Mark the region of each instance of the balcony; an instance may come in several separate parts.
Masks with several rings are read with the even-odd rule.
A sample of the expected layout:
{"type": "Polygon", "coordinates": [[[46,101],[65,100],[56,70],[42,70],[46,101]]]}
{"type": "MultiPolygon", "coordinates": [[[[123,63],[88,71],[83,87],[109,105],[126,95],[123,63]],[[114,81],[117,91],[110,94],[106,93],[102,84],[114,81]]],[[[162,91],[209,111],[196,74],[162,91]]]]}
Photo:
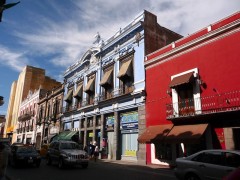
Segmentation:
{"type": "Polygon", "coordinates": [[[77,109],[77,106],[73,105],[71,105],[69,106],[63,107],[63,113],[71,112],[77,109]]]}
{"type": "Polygon", "coordinates": [[[128,86],[130,87],[126,86],[120,86],[116,93],[114,94],[115,98],[117,96],[119,96],[131,93],[134,91],[134,86],[128,86]]]}
{"type": "Polygon", "coordinates": [[[234,91],[232,92],[228,92],[220,94],[216,94],[211,96],[190,99],[176,103],[167,104],[166,107],[166,113],[167,119],[171,119],[189,117],[204,115],[211,114],[217,114],[227,112],[240,111],[240,91],[234,91]]]}
{"type": "Polygon", "coordinates": [[[32,116],[32,114],[28,113],[21,115],[18,117],[18,121],[20,122],[28,120],[30,120],[32,116]]]}
{"type": "Polygon", "coordinates": [[[131,93],[134,91],[134,86],[129,86],[131,87],[125,86],[120,86],[120,87],[115,90],[114,90],[110,93],[102,93],[99,99],[99,101],[103,101],[114,98],[124,95],[131,93]]]}

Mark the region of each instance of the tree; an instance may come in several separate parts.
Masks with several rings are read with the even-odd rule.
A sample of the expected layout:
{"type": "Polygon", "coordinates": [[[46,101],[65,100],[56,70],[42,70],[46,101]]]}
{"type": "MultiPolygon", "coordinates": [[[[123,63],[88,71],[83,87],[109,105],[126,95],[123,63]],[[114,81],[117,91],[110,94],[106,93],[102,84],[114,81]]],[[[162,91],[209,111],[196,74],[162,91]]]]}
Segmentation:
{"type": "Polygon", "coordinates": [[[19,1],[15,3],[12,3],[6,4],[6,0],[0,0],[0,23],[2,21],[2,17],[3,11],[16,5],[19,3],[21,2],[19,1]]]}

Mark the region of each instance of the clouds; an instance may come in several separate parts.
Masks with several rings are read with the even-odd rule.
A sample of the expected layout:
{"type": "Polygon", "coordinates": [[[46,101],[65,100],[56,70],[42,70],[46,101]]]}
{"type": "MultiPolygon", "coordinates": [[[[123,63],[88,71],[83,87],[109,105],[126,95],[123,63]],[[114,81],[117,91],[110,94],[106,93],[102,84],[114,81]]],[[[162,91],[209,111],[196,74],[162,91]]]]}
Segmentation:
{"type": "Polygon", "coordinates": [[[6,63],[12,68],[19,70],[23,63],[28,63],[30,59],[37,64],[37,59],[41,58],[41,62],[57,68],[61,67],[65,69],[76,61],[91,47],[96,33],[100,32],[101,36],[106,40],[116,33],[117,30],[124,27],[134,19],[134,17],[145,9],[157,15],[159,24],[185,36],[198,30],[238,10],[240,6],[237,0],[232,0],[230,4],[224,0],[198,0],[194,1],[190,0],[163,0],[159,1],[153,0],[133,0],[129,1],[111,0],[93,0],[89,1],[85,0],[74,1],[64,0],[60,1],[54,0],[50,1],[44,0],[40,1],[31,1],[32,7],[25,2],[30,0],[23,0],[21,10],[19,10],[19,16],[23,15],[25,22],[21,20],[24,25],[19,27],[12,33],[16,41],[19,45],[19,49],[24,49],[24,54],[15,53],[11,46],[3,48],[6,56],[15,58],[16,63],[6,63]],[[28,7],[26,12],[24,12],[26,7],[28,7]]]}
{"type": "Polygon", "coordinates": [[[1,66],[10,67],[12,69],[20,72],[23,68],[29,61],[25,56],[24,53],[18,52],[14,52],[11,50],[7,49],[7,48],[0,45],[0,62],[1,66]]]}

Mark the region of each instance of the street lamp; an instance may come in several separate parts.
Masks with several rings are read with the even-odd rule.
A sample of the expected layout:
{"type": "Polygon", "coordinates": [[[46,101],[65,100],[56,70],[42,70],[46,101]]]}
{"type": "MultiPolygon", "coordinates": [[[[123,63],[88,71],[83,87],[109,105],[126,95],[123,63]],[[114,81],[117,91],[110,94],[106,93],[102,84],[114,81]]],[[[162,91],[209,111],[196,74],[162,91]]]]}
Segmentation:
{"type": "Polygon", "coordinates": [[[1,107],[4,103],[4,99],[3,96],[0,96],[0,105],[1,107]]]}

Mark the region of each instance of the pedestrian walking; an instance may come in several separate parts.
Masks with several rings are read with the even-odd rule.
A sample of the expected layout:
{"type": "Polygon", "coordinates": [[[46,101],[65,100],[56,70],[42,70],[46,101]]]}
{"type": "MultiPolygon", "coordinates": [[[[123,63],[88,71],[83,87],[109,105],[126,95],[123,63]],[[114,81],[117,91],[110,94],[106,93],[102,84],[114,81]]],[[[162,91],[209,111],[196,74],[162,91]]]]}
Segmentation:
{"type": "Polygon", "coordinates": [[[94,161],[96,162],[99,156],[99,148],[96,144],[94,152],[94,161]]]}

